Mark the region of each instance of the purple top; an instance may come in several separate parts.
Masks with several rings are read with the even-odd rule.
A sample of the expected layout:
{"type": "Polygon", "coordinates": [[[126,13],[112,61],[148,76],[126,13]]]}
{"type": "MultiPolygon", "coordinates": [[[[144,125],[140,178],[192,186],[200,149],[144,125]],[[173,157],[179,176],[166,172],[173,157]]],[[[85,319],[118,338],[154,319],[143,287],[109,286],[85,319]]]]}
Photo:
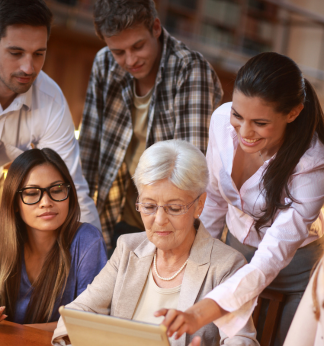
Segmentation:
{"type": "MultiPolygon", "coordinates": [[[[87,285],[91,283],[96,275],[101,271],[107,261],[106,247],[101,232],[91,224],[83,223],[79,228],[72,242],[70,250],[71,256],[71,267],[64,293],[62,299],[58,298],[55,303],[53,312],[49,322],[53,322],[58,320],[60,316],[58,310],[61,305],[65,305],[71,302],[86,289],[87,285]]],[[[28,305],[31,297],[32,290],[32,286],[28,278],[25,265],[24,257],[23,255],[20,288],[16,306],[15,316],[13,322],[23,324],[28,305]]]]}

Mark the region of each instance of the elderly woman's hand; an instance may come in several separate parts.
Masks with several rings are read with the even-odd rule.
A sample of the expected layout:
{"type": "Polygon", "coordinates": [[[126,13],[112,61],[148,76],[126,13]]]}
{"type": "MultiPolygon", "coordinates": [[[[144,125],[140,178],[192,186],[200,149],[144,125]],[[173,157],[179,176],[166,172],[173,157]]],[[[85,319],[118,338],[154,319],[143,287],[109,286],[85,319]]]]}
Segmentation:
{"type": "Polygon", "coordinates": [[[176,331],[177,333],[174,339],[178,339],[183,333],[193,334],[202,326],[198,327],[198,317],[193,313],[183,312],[178,310],[172,309],[161,309],[155,313],[155,317],[166,316],[162,323],[164,325],[167,327],[167,334],[170,338],[176,331]]]}
{"type": "MultiPolygon", "coordinates": [[[[176,332],[175,339],[180,338],[184,333],[193,334],[198,330],[205,325],[214,321],[227,313],[225,310],[221,309],[219,305],[213,300],[207,298],[202,300],[195,304],[184,312],[178,310],[172,309],[161,309],[155,313],[155,317],[166,316],[162,323],[167,327],[167,334],[169,338],[176,332]]],[[[196,340],[193,346],[197,346],[196,340]]]]}
{"type": "Polygon", "coordinates": [[[8,316],[4,314],[3,313],[5,309],[5,306],[1,306],[3,307],[0,307],[0,322],[6,318],[8,316]]]}

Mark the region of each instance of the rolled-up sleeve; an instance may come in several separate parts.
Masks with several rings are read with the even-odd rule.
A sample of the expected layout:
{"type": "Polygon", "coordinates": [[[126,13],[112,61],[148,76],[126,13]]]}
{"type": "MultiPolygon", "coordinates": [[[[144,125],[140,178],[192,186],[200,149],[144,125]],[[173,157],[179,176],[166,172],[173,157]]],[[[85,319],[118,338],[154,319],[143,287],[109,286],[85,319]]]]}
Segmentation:
{"type": "Polygon", "coordinates": [[[220,238],[225,225],[225,217],[228,210],[228,203],[223,197],[220,192],[219,187],[217,176],[214,168],[217,163],[214,158],[218,151],[217,144],[213,131],[214,126],[218,126],[215,123],[215,118],[213,115],[211,122],[209,133],[209,140],[206,157],[210,176],[209,179],[209,183],[207,189],[207,198],[204,207],[203,212],[200,218],[208,231],[214,238],[220,238]]]}

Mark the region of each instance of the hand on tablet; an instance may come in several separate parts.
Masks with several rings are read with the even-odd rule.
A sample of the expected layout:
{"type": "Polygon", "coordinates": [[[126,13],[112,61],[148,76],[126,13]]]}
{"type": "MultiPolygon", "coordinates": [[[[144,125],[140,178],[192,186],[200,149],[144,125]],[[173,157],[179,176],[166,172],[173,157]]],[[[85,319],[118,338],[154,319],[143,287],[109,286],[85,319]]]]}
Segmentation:
{"type": "Polygon", "coordinates": [[[161,309],[154,313],[155,317],[166,316],[162,323],[164,325],[167,327],[167,336],[170,337],[176,332],[175,339],[180,338],[182,334],[186,333],[191,334],[195,333],[201,326],[198,325],[198,321],[197,316],[193,313],[187,312],[183,312],[178,310],[172,309],[161,309]]]}
{"type": "MultiPolygon", "coordinates": [[[[166,316],[162,323],[164,325],[167,327],[167,334],[169,338],[176,332],[175,339],[180,338],[184,333],[193,334],[202,327],[214,321],[227,313],[228,312],[222,309],[213,299],[205,298],[195,304],[184,312],[178,310],[172,309],[161,309],[153,314],[157,317],[162,316],[166,316]]],[[[195,342],[193,345],[194,346],[198,345],[195,342]]]]}
{"type": "Polygon", "coordinates": [[[0,307],[0,322],[6,318],[8,316],[4,314],[3,313],[5,309],[5,306],[1,306],[3,307],[0,307]]]}

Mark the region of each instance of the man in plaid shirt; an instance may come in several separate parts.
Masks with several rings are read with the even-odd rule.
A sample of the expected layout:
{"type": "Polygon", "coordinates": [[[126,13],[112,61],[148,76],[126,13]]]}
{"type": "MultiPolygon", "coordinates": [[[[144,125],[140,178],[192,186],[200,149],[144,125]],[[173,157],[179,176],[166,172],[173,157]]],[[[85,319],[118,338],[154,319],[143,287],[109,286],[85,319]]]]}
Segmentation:
{"type": "Polygon", "coordinates": [[[108,249],[112,246],[111,242],[115,234],[144,230],[140,216],[135,210],[137,193],[131,179],[142,152],[155,142],[174,138],[187,140],[196,146],[205,154],[207,147],[210,116],[222,98],[222,90],[217,75],[201,54],[190,50],[183,44],[168,34],[162,27],[158,18],[153,0],[97,0],[94,12],[94,20],[97,33],[108,45],[98,52],[94,62],[88,88],[80,136],[81,159],[84,174],[89,184],[90,194],[96,201],[101,221],[103,233],[108,249]]]}

